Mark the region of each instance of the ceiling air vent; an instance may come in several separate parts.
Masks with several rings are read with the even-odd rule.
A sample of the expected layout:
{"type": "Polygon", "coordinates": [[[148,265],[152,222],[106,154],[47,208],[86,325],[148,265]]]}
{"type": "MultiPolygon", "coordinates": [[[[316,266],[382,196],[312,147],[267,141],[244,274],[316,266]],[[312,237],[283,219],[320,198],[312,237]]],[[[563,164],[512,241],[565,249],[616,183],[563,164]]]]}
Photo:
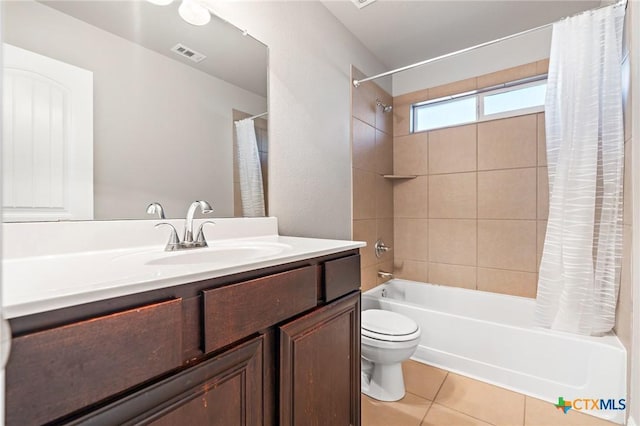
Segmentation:
{"type": "Polygon", "coordinates": [[[350,0],[360,9],[361,9],[366,6],[367,6],[376,1],[377,0],[350,0]]]}
{"type": "Polygon", "coordinates": [[[205,55],[194,50],[180,43],[178,43],[170,50],[196,63],[199,63],[207,57],[205,55]]]}

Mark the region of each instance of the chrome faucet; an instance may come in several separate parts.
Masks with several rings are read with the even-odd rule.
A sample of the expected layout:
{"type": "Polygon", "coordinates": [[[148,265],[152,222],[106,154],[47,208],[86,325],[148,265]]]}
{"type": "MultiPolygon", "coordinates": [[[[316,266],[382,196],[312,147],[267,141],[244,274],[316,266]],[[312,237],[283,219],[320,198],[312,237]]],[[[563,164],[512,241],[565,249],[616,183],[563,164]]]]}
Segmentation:
{"type": "Polygon", "coordinates": [[[156,228],[163,226],[167,226],[171,228],[171,233],[168,241],[165,247],[165,251],[177,251],[186,247],[182,247],[182,243],[179,238],[176,230],[174,226],[167,222],[162,222],[155,225],[156,228]]]}
{"type": "MultiPolygon", "coordinates": [[[[185,223],[184,235],[183,240],[183,244],[194,244],[193,233],[193,219],[196,211],[199,206],[203,214],[205,214],[213,212],[213,209],[210,204],[206,201],[199,200],[201,201],[196,201],[191,204],[187,212],[185,223]]],[[[204,224],[200,227],[200,231],[201,231],[204,224]]]]}
{"type": "Polygon", "coordinates": [[[153,202],[147,206],[146,214],[155,215],[157,214],[159,219],[165,219],[165,215],[164,210],[161,204],[157,202],[153,202]]]}
{"type": "Polygon", "coordinates": [[[195,241],[193,237],[193,218],[198,207],[200,207],[202,213],[210,213],[214,210],[209,203],[205,201],[195,201],[189,207],[185,221],[184,237],[181,242],[174,226],[167,222],[157,223],[154,227],[167,226],[171,227],[171,232],[169,240],[165,247],[165,251],[173,251],[196,248],[202,248],[208,246],[204,233],[204,226],[208,224],[216,224],[211,221],[204,221],[199,227],[195,241]]]}
{"type": "Polygon", "coordinates": [[[381,239],[378,239],[375,244],[374,247],[376,257],[379,258],[383,255],[382,254],[391,250],[391,247],[387,246],[381,239]]]}

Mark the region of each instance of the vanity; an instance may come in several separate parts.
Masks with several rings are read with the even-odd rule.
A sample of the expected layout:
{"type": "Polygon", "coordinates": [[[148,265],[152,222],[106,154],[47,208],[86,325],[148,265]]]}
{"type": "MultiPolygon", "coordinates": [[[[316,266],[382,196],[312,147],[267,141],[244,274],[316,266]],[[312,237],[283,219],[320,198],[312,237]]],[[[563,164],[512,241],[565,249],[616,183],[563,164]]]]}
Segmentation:
{"type": "Polygon", "coordinates": [[[219,236],[208,242],[210,247],[177,253],[163,251],[164,232],[153,229],[153,221],[49,223],[5,225],[4,234],[9,241],[26,226],[36,227],[43,241],[54,241],[53,234],[74,228],[74,235],[88,235],[80,241],[59,242],[58,253],[33,257],[5,256],[5,277],[27,277],[35,283],[49,277],[49,290],[38,293],[38,285],[20,282],[31,289],[5,291],[5,311],[13,332],[12,348],[6,370],[6,425],[58,424],[249,425],[360,425],[360,258],[357,250],[363,243],[278,236],[275,218],[254,219],[216,219],[217,226],[206,232],[219,236]],[[153,244],[143,247],[116,247],[113,229],[120,235],[132,232],[153,244]],[[95,235],[105,240],[99,250],[88,252],[80,246],[91,244],[95,235]]]}
{"type": "Polygon", "coordinates": [[[170,425],[360,425],[360,276],[358,242],[287,237],[279,236],[276,218],[231,218],[248,214],[245,204],[259,203],[268,212],[268,150],[267,47],[242,30],[214,16],[207,25],[195,26],[182,20],[178,1],[163,7],[144,1],[59,2],[57,1],[2,2],[3,77],[5,82],[4,121],[22,124],[5,128],[2,152],[14,152],[3,165],[2,314],[11,327],[11,349],[6,369],[6,425],[72,424],[103,425],[141,424],[170,425]],[[262,177],[261,193],[243,202],[239,136],[256,145],[261,164],[252,164],[252,174],[262,177]],[[254,132],[237,133],[236,124],[253,120],[254,132]],[[176,219],[193,200],[212,200],[191,205],[186,219],[176,219]],[[197,205],[205,215],[193,221],[197,205]],[[181,241],[176,231],[186,229],[181,241]]]}

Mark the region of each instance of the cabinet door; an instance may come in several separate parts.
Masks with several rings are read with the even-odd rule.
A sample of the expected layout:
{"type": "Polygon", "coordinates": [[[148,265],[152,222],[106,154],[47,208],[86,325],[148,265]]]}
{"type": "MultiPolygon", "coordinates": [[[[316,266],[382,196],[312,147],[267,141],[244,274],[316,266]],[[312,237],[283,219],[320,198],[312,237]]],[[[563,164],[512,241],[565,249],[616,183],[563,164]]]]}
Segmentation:
{"type": "Polygon", "coordinates": [[[71,423],[86,425],[142,425],[165,426],[206,425],[233,426],[263,425],[263,407],[264,393],[272,390],[263,388],[263,366],[265,338],[261,336],[237,346],[209,360],[205,361],[90,414],[71,423]]]}
{"type": "Polygon", "coordinates": [[[280,425],[285,426],[293,425],[344,426],[360,424],[360,292],[355,292],[300,318],[280,327],[280,425]]]}
{"type": "Polygon", "coordinates": [[[203,372],[206,377],[205,382],[196,386],[185,393],[171,403],[168,410],[164,410],[159,416],[153,416],[154,420],[144,424],[156,426],[213,425],[226,426],[262,425],[262,388],[261,383],[262,373],[261,350],[255,350],[248,359],[240,352],[227,355],[224,359],[213,359],[208,366],[211,373],[203,372]],[[221,364],[228,364],[220,368],[221,364]]]}

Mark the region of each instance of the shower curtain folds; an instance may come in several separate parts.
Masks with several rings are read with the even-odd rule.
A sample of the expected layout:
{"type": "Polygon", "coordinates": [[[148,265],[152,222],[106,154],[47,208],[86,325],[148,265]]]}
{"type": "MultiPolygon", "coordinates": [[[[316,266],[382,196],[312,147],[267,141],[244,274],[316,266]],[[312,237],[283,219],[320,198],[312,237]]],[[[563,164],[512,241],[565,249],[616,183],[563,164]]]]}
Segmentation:
{"type": "Polygon", "coordinates": [[[254,123],[253,119],[249,118],[235,122],[239,178],[242,209],[243,217],[260,217],[265,216],[265,210],[264,195],[261,166],[254,123]]]}
{"type": "Polygon", "coordinates": [[[554,24],[545,109],[546,135],[550,196],[549,216],[539,276],[536,312],[536,324],[553,329],[587,335],[597,335],[610,331],[614,326],[620,267],[622,238],[622,198],[624,142],[622,108],[621,64],[622,54],[622,33],[625,9],[622,3],[566,19],[554,24]]]}

